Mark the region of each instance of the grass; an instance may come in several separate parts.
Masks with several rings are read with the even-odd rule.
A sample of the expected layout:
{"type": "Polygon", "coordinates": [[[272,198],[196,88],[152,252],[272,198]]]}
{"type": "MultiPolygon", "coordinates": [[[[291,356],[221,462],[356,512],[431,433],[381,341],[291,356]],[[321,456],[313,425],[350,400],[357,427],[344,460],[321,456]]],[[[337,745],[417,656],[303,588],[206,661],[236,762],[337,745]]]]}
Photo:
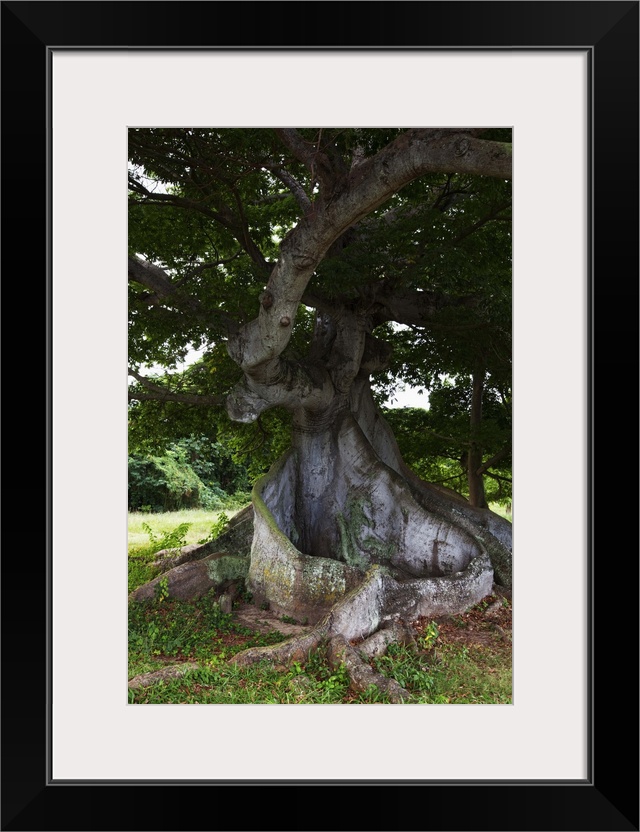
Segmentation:
{"type": "MultiPolygon", "coordinates": [[[[147,688],[129,690],[129,703],[139,704],[384,704],[389,701],[375,688],[356,694],[350,691],[347,676],[343,669],[331,670],[323,647],[310,652],[306,660],[284,669],[265,662],[246,668],[239,668],[227,660],[245,648],[278,643],[286,638],[281,632],[259,634],[237,623],[232,614],[224,614],[210,597],[192,603],[170,600],[129,604],[129,678],[188,660],[201,666],[178,679],[170,679],[147,688]]],[[[414,653],[406,646],[392,645],[386,655],[373,660],[374,669],[394,678],[411,693],[414,704],[512,704],[511,643],[498,636],[482,644],[465,644],[441,634],[431,642],[432,646],[414,653]]],[[[466,628],[465,619],[478,611],[474,608],[470,613],[454,617],[447,623],[455,631],[466,628]]]]}
{"type": "Polygon", "coordinates": [[[251,646],[264,646],[281,641],[286,637],[280,633],[258,634],[235,622],[232,615],[223,613],[210,595],[192,602],[171,600],[129,603],[129,678],[183,661],[197,661],[215,667],[240,650],[251,646]]]}
{"type": "Polygon", "coordinates": [[[159,574],[159,570],[152,565],[156,553],[163,549],[170,549],[201,542],[209,538],[215,525],[219,523],[224,514],[229,520],[240,509],[229,509],[216,511],[194,510],[186,510],[154,514],[150,513],[129,513],[128,520],[128,591],[130,592],[142,584],[151,580],[159,574]]]}
{"type": "Polygon", "coordinates": [[[443,645],[438,654],[438,662],[434,687],[432,692],[433,700],[450,704],[512,704],[512,672],[510,651],[506,652],[485,647],[460,648],[453,645],[443,645]]]}
{"type": "MultiPolygon", "coordinates": [[[[191,602],[169,599],[129,603],[129,678],[183,662],[198,662],[199,668],[180,677],[129,691],[129,703],[142,704],[381,704],[388,702],[377,688],[356,694],[350,691],[345,671],[330,669],[324,647],[311,652],[304,661],[283,669],[265,662],[242,669],[227,661],[236,653],[249,647],[270,645],[287,638],[277,630],[264,635],[244,627],[230,614],[223,613],[210,595],[191,602]]],[[[373,660],[374,669],[395,679],[410,692],[415,704],[512,704],[511,606],[508,601],[491,596],[459,616],[416,622],[417,653],[404,646],[392,645],[386,655],[373,660]],[[485,611],[499,599],[498,617],[485,617],[485,611]]],[[[129,591],[158,574],[150,564],[154,552],[182,526],[177,537],[192,543],[207,536],[221,512],[185,511],[158,515],[140,514],[129,515],[129,591]],[[150,526],[155,543],[142,528],[142,522],[150,526]]]]}
{"type": "Polygon", "coordinates": [[[512,522],[512,514],[511,505],[508,509],[505,505],[497,503],[490,503],[489,506],[490,510],[499,515],[512,522]]]}
{"type": "Polygon", "coordinates": [[[193,671],[183,678],[171,680],[141,691],[129,691],[129,702],[133,704],[341,704],[347,684],[334,673],[323,680],[313,680],[308,676],[301,675],[295,667],[283,672],[276,669],[267,661],[248,668],[240,668],[232,664],[220,664],[213,662],[203,668],[193,671]]]}
{"type": "Polygon", "coordinates": [[[209,511],[201,509],[184,509],[184,510],[154,514],[152,513],[130,512],[128,516],[128,539],[129,547],[140,547],[149,544],[149,537],[142,524],[150,526],[156,536],[160,537],[165,533],[171,532],[177,527],[183,524],[190,524],[185,536],[188,544],[196,543],[208,535],[212,526],[218,519],[223,512],[230,518],[236,514],[239,509],[223,509],[215,511],[209,511]]]}
{"type": "MultiPolygon", "coordinates": [[[[129,703],[146,704],[384,704],[389,701],[376,687],[354,695],[350,690],[346,673],[342,668],[333,671],[327,663],[323,648],[310,653],[306,662],[296,662],[289,668],[276,667],[267,661],[245,668],[240,668],[226,660],[238,650],[265,643],[267,637],[247,633],[233,643],[227,643],[219,630],[209,632],[210,641],[206,656],[202,656],[199,668],[178,679],[167,680],[147,688],[130,690],[129,703]]],[[[377,668],[398,681],[411,693],[413,704],[512,704],[512,681],[510,660],[485,648],[470,649],[443,644],[435,657],[421,653],[415,654],[403,646],[392,646],[388,655],[375,661],[377,668]]],[[[136,672],[146,672],[166,665],[166,657],[158,650],[156,660],[141,661],[141,653],[134,662],[136,672]]],[[[271,643],[285,638],[280,634],[271,634],[271,643]]],[[[199,650],[195,647],[192,658],[196,658],[199,650]]],[[[227,633],[234,632],[230,623],[227,633]]]]}

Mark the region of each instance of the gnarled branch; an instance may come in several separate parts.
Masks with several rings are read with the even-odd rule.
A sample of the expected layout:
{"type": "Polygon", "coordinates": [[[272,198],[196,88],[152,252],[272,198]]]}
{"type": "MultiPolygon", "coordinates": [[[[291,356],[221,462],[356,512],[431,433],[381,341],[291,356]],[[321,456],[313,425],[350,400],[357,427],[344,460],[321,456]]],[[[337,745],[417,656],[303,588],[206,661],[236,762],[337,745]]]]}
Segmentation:
{"type": "Polygon", "coordinates": [[[168,401],[207,406],[221,406],[225,404],[226,400],[226,395],[211,395],[172,391],[160,385],[156,384],[133,369],[129,368],[128,373],[145,388],[146,392],[141,392],[129,391],[128,397],[130,401],[137,400],[141,401],[145,400],[168,401]]]}

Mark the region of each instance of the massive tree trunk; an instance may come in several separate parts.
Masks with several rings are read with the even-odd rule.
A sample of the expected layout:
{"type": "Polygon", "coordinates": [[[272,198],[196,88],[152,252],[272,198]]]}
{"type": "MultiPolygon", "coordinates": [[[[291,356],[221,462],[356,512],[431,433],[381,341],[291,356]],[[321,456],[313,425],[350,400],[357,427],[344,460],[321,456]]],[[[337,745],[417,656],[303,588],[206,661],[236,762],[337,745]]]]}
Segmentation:
{"type": "MultiPolygon", "coordinates": [[[[382,368],[390,350],[370,335],[368,317],[343,309],[334,315],[319,314],[309,362],[295,364],[280,362],[265,375],[264,367],[249,374],[229,402],[230,413],[237,417],[278,403],[293,411],[292,447],[254,487],[254,536],[247,584],[257,603],[268,603],[275,611],[316,625],[313,636],[303,638],[306,651],[320,638],[343,638],[361,643],[393,626],[404,632],[421,616],[452,614],[463,611],[491,593],[494,582],[511,586],[511,524],[489,511],[475,508],[458,495],[422,482],[403,461],[390,428],[373,402],[369,373],[382,368]]],[[[282,660],[296,655],[289,644],[266,652],[282,660]]],[[[247,662],[266,656],[264,649],[241,654],[236,661],[247,662]]]]}

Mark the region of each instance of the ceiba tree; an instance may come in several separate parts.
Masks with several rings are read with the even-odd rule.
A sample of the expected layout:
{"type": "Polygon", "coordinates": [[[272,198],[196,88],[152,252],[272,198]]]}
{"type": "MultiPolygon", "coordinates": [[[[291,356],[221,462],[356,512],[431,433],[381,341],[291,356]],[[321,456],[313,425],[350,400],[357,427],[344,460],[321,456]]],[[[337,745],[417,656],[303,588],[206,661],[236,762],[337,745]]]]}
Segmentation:
{"type": "MultiPolygon", "coordinates": [[[[402,326],[404,342],[413,334],[433,372],[456,366],[472,380],[471,432],[479,436],[483,387],[496,379],[508,386],[510,369],[510,212],[511,147],[509,131],[481,129],[338,129],[213,130],[195,129],[136,129],[130,131],[130,238],[131,398],[138,403],[153,399],[209,407],[224,405],[231,421],[255,424],[269,408],[284,408],[292,417],[291,447],[253,488],[254,535],[247,583],[257,601],[314,624],[310,634],[266,651],[281,661],[303,654],[322,639],[329,639],[334,660],[346,663],[354,680],[371,681],[361,655],[381,650],[393,639],[409,638],[409,624],[423,615],[460,611],[491,592],[493,583],[511,586],[511,524],[486,508],[481,491],[482,471],[490,467],[477,440],[468,449],[471,500],[419,479],[404,462],[392,432],[376,405],[371,383],[393,363],[394,327],[402,326]],[[180,378],[150,379],[141,368],[155,359],[169,365],[191,345],[208,347],[200,366],[180,378]]],[[[266,649],[254,649],[236,657],[244,663],[264,658],[266,649]]],[[[404,693],[385,682],[391,696],[401,700],[404,693]]]]}

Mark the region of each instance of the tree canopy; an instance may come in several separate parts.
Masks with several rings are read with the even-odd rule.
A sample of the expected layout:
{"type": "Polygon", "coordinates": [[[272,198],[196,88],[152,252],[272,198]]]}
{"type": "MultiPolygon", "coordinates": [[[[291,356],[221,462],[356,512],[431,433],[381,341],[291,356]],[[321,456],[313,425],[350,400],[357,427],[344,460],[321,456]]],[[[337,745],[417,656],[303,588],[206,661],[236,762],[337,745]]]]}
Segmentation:
{"type": "Polygon", "coordinates": [[[130,437],[135,447],[156,446],[190,434],[227,437],[238,451],[252,450],[259,468],[287,443],[292,399],[313,380],[312,359],[326,352],[327,340],[345,342],[332,356],[332,384],[347,387],[364,360],[371,373],[375,400],[381,405],[400,383],[418,386],[430,392],[430,417],[419,426],[424,451],[420,457],[409,414],[390,414],[402,451],[423,474],[427,458],[451,459],[455,467],[441,470],[440,480],[470,496],[475,505],[486,506],[483,481],[493,476],[492,497],[510,494],[511,304],[511,134],[507,129],[266,129],[143,128],[129,130],[130,437]],[[202,350],[202,359],[183,372],[176,369],[192,348],[202,350]],[[167,376],[148,371],[153,364],[168,368],[167,376]],[[285,380],[276,397],[272,395],[274,379],[285,380]],[[325,328],[325,347],[317,336],[320,321],[325,328]]]}

